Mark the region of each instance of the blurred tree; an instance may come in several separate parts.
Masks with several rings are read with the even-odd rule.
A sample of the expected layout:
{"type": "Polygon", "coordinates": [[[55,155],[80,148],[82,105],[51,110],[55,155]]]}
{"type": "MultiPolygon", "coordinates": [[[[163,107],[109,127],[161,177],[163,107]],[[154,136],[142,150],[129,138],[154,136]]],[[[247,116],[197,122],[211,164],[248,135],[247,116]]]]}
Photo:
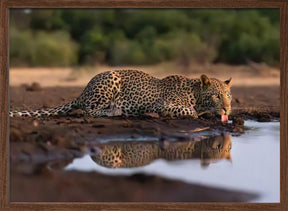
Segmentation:
{"type": "Polygon", "coordinates": [[[32,34],[31,31],[18,31],[14,28],[10,28],[10,38],[9,42],[10,50],[10,64],[13,66],[65,66],[76,65],[78,62],[77,58],[78,48],[77,44],[70,39],[70,35],[64,31],[58,31],[49,33],[42,31],[37,32],[32,34]]]}
{"type": "MultiPolygon", "coordinates": [[[[60,55],[61,48],[54,46],[52,39],[65,49],[74,50],[73,56],[61,64],[93,64],[97,63],[118,64],[151,64],[171,60],[176,60],[187,67],[192,60],[200,63],[223,62],[234,64],[243,64],[250,60],[256,62],[264,62],[271,65],[278,65],[280,58],[280,14],[279,9],[34,9],[28,10],[12,9],[10,14],[11,58],[11,65],[25,64],[30,65],[45,65],[45,60],[36,61],[37,56],[33,55],[37,46],[45,46],[45,48],[38,48],[44,51],[47,46],[50,53],[37,52],[41,55],[50,56],[51,54],[60,55]],[[25,52],[15,46],[23,46],[32,52],[25,52]],[[60,35],[54,35],[60,31],[60,35]]],[[[55,62],[51,57],[50,64],[59,65],[59,61],[55,58],[55,62]]]]}
{"type": "Polygon", "coordinates": [[[35,10],[31,10],[31,21],[30,25],[31,29],[38,30],[47,30],[47,31],[63,29],[67,30],[67,25],[64,21],[61,16],[62,12],[62,10],[58,9],[39,9],[35,10]]]}

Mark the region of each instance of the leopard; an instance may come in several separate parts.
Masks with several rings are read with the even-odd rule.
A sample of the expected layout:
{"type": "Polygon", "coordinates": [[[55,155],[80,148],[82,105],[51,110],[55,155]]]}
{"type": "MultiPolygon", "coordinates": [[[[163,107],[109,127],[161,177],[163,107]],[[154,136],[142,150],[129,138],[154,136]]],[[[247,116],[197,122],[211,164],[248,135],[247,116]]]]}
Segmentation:
{"type": "Polygon", "coordinates": [[[171,75],[161,79],[155,77],[140,70],[113,70],[104,72],[98,74],[91,79],[80,95],[80,96],[65,104],[59,106],[31,111],[27,110],[21,111],[9,111],[9,117],[41,117],[68,116],[79,108],[85,116],[98,117],[124,116],[129,117],[139,117],[149,113],[155,113],[161,116],[174,118],[181,117],[189,117],[196,119],[205,113],[212,113],[222,117],[227,117],[223,119],[228,122],[228,116],[231,112],[231,103],[232,97],[230,88],[231,86],[231,78],[224,81],[214,78],[209,78],[207,75],[203,74],[198,78],[191,79],[187,77],[179,75],[171,75]]]}
{"type": "Polygon", "coordinates": [[[205,168],[209,166],[212,162],[216,162],[225,159],[232,162],[231,151],[232,147],[231,136],[230,134],[221,134],[221,135],[206,137],[200,140],[172,141],[138,141],[112,141],[105,143],[100,143],[90,148],[91,154],[91,159],[98,165],[108,168],[131,168],[145,166],[158,159],[163,159],[169,161],[193,159],[197,159],[200,160],[201,167],[205,168]]]}

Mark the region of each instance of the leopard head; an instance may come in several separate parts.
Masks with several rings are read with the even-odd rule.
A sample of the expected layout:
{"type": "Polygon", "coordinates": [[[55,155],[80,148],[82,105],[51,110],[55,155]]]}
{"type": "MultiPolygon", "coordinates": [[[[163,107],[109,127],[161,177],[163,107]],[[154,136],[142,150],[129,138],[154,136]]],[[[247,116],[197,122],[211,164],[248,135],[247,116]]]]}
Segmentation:
{"type": "Polygon", "coordinates": [[[226,135],[222,134],[222,135],[210,138],[206,140],[203,140],[201,147],[201,166],[203,167],[207,167],[209,166],[211,162],[216,162],[220,160],[225,159],[231,162],[232,162],[231,152],[232,144],[231,139],[231,135],[226,135]]]}
{"type": "Polygon", "coordinates": [[[205,112],[213,113],[217,115],[229,115],[231,112],[231,105],[232,97],[230,89],[231,85],[231,78],[225,81],[224,82],[214,78],[209,78],[205,75],[201,75],[200,79],[199,96],[195,107],[198,113],[205,112]]]}

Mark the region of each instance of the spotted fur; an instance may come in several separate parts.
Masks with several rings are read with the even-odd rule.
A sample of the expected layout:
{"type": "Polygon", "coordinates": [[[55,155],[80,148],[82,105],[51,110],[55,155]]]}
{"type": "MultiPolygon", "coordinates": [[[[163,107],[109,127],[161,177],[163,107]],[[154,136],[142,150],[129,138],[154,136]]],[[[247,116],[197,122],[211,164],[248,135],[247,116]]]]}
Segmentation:
{"type": "Polygon", "coordinates": [[[104,116],[140,116],[146,113],[157,113],[162,116],[178,117],[183,116],[188,116],[196,118],[203,112],[208,112],[221,115],[231,113],[231,103],[232,97],[230,91],[231,79],[223,82],[214,78],[209,79],[206,75],[202,75],[199,79],[191,79],[178,75],[174,75],[161,79],[156,78],[143,72],[135,70],[115,70],[101,73],[92,78],[79,97],[68,103],[63,105],[48,109],[42,109],[34,111],[13,111],[9,113],[10,117],[19,116],[33,116],[37,117],[46,116],[62,116],[69,115],[74,109],[82,109],[87,116],[101,117],[104,116]]]}
{"type": "Polygon", "coordinates": [[[232,147],[231,135],[219,135],[221,136],[212,137],[198,141],[183,141],[169,142],[164,145],[164,144],[158,141],[132,141],[120,142],[118,141],[99,144],[93,147],[91,151],[93,151],[91,157],[93,161],[102,166],[110,168],[129,168],[143,166],[147,165],[157,159],[163,159],[172,161],[174,160],[201,159],[201,166],[208,166],[211,162],[223,159],[231,160],[231,156],[230,152],[232,147]]]}

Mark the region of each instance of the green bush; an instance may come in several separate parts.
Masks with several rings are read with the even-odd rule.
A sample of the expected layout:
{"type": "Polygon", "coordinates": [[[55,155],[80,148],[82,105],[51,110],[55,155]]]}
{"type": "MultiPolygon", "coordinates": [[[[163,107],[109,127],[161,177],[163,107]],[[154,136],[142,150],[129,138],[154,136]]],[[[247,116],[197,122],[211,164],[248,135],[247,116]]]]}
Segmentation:
{"type": "Polygon", "coordinates": [[[277,66],[278,64],[279,66],[280,58],[280,31],[277,29],[279,28],[274,28],[274,30],[270,30],[268,33],[267,31],[263,37],[263,45],[261,49],[261,53],[262,57],[261,56],[261,61],[265,61],[268,64],[277,66]]]}
{"type": "Polygon", "coordinates": [[[219,52],[219,61],[226,62],[234,64],[240,64],[245,63],[250,60],[257,62],[265,62],[271,65],[279,63],[280,59],[280,29],[278,25],[271,25],[271,23],[267,17],[264,17],[255,11],[239,11],[237,14],[228,26],[226,32],[227,35],[222,39],[218,52],[219,52]],[[268,60],[264,59],[268,57],[270,58],[268,60]],[[269,46],[272,49],[268,49],[269,46]]]}
{"type": "Polygon", "coordinates": [[[50,34],[43,32],[39,32],[35,35],[35,39],[33,51],[31,63],[32,66],[62,66],[75,65],[77,62],[77,47],[75,43],[71,42],[69,35],[65,32],[54,32],[50,34]]]}
{"type": "Polygon", "coordinates": [[[125,65],[133,63],[134,64],[145,64],[146,60],[146,57],[141,46],[138,42],[126,40],[117,40],[119,41],[115,41],[113,46],[110,51],[110,58],[109,63],[112,65],[125,65]]]}
{"type": "Polygon", "coordinates": [[[146,62],[149,63],[156,63],[165,61],[170,60],[176,57],[177,53],[174,48],[175,46],[172,40],[160,38],[157,38],[151,46],[147,47],[146,52],[149,57],[149,61],[146,62]]]}
{"type": "Polygon", "coordinates": [[[31,64],[32,53],[31,51],[33,43],[33,41],[31,31],[19,31],[14,28],[10,28],[9,46],[10,66],[30,66],[31,64]]]}
{"type": "Polygon", "coordinates": [[[74,65],[78,63],[77,50],[77,44],[71,41],[69,34],[66,32],[61,31],[57,31],[49,33],[41,31],[36,32],[32,33],[29,31],[19,31],[12,29],[10,39],[10,62],[11,66],[29,65],[30,66],[65,66],[74,65]]]}
{"type": "Polygon", "coordinates": [[[107,52],[106,51],[106,46],[108,45],[106,36],[100,30],[96,29],[89,31],[85,34],[82,37],[80,41],[79,58],[81,63],[87,63],[91,64],[98,63],[104,63],[105,61],[107,52]]]}
{"type": "Polygon", "coordinates": [[[158,9],[48,9],[39,10],[32,8],[31,13],[21,14],[21,10],[11,10],[10,35],[11,44],[10,49],[11,65],[46,65],[53,66],[62,65],[106,63],[110,64],[151,64],[171,60],[177,60],[186,66],[193,60],[201,63],[214,62],[224,62],[234,64],[243,64],[250,60],[257,62],[264,62],[271,65],[278,65],[280,60],[280,14],[279,9],[158,9]]]}
{"type": "Polygon", "coordinates": [[[183,65],[189,65],[190,61],[193,60],[199,63],[207,63],[211,62],[215,59],[216,55],[216,53],[214,49],[203,42],[197,34],[191,33],[189,34],[183,34],[182,36],[178,36],[176,40],[176,44],[175,49],[177,53],[177,56],[180,61],[183,65]]]}

